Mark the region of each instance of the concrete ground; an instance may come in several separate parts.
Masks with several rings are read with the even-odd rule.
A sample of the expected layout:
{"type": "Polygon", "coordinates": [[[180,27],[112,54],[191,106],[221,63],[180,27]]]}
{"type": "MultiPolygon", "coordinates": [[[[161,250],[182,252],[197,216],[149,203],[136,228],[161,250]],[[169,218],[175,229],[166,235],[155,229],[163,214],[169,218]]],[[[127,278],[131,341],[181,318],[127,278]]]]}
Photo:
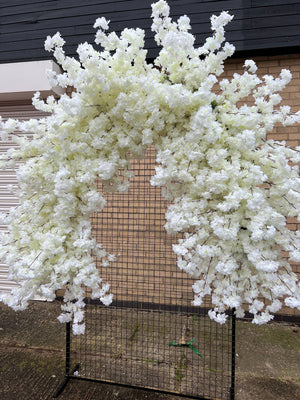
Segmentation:
{"type": "MultiPolygon", "coordinates": [[[[65,328],[56,320],[60,307],[59,301],[53,303],[33,302],[27,310],[16,313],[0,303],[0,400],[50,400],[63,379],[64,371],[64,350],[65,328]]],[[[275,323],[264,326],[256,326],[246,322],[237,322],[237,339],[236,400],[300,400],[300,327],[291,324],[275,323]]],[[[167,395],[135,389],[124,388],[116,385],[107,385],[87,381],[71,380],[58,400],[180,400],[178,396],[167,395]]]]}

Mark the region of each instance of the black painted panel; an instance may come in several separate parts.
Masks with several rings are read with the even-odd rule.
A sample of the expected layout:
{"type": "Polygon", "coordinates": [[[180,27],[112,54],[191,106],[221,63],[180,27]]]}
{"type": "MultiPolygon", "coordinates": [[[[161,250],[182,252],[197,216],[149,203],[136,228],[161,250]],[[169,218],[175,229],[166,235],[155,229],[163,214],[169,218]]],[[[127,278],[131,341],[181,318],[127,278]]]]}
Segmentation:
{"type": "MultiPolygon", "coordinates": [[[[43,44],[46,37],[60,31],[66,42],[66,53],[73,56],[78,44],[85,41],[93,42],[95,31],[92,26],[96,18],[103,15],[111,21],[110,28],[119,32],[126,27],[139,27],[145,30],[149,58],[155,57],[157,53],[151,30],[151,3],[155,0],[15,0],[0,0],[0,63],[52,58],[50,54],[44,51],[43,44]]],[[[300,0],[169,0],[172,15],[175,19],[181,15],[186,14],[191,18],[192,30],[196,37],[196,45],[201,45],[210,33],[210,27],[209,18],[213,13],[218,14],[223,10],[227,10],[234,15],[234,19],[227,27],[227,40],[231,42],[236,46],[237,52],[255,52],[262,49],[279,49],[287,52],[300,48],[300,0]]]]}

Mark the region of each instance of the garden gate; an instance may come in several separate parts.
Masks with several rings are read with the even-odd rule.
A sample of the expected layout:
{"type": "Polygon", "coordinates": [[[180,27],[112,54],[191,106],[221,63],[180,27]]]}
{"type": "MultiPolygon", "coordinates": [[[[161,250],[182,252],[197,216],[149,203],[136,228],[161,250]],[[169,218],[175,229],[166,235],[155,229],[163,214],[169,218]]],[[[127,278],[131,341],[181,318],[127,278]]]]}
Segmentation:
{"type": "Polygon", "coordinates": [[[86,331],[84,335],[73,336],[70,331],[70,324],[67,324],[66,363],[66,379],[55,395],[57,397],[70,377],[86,379],[158,391],[198,399],[234,399],[235,318],[230,311],[226,325],[220,325],[210,320],[206,313],[211,306],[208,298],[202,308],[192,306],[193,295],[191,287],[194,281],[178,269],[172,247],[177,238],[169,236],[164,228],[167,201],[161,196],[160,189],[150,186],[150,177],[154,174],[155,156],[153,149],[149,149],[144,160],[131,162],[134,173],[128,193],[106,195],[107,205],[103,211],[92,216],[94,236],[108,252],[116,255],[116,260],[107,268],[99,267],[101,277],[111,284],[111,292],[115,294],[112,306],[106,307],[89,298],[90,291],[86,291],[86,331]]]}

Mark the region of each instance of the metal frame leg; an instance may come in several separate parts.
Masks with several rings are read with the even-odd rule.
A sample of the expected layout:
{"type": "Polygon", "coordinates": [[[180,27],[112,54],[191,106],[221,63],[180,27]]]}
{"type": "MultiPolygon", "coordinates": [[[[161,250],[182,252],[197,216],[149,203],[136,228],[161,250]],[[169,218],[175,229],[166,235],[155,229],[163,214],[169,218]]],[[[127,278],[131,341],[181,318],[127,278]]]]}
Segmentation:
{"type": "Polygon", "coordinates": [[[66,345],[65,350],[66,354],[65,365],[65,375],[64,379],[56,391],[53,396],[53,398],[57,398],[62,393],[66,386],[70,378],[70,348],[71,330],[71,326],[70,322],[66,322],[66,345]]]}
{"type": "Polygon", "coordinates": [[[234,400],[235,396],[235,364],[236,344],[236,322],[235,309],[232,309],[232,348],[231,367],[231,379],[230,396],[230,400],[234,400]]]}

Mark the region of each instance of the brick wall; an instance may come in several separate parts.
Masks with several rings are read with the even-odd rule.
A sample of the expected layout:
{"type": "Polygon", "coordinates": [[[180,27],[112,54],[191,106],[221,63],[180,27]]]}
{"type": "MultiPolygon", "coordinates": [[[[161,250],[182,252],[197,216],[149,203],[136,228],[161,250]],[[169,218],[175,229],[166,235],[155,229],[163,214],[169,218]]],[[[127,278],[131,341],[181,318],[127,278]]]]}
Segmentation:
{"type": "MultiPolygon", "coordinates": [[[[107,269],[99,266],[101,275],[111,284],[116,300],[144,301],[154,303],[190,305],[193,298],[191,286],[193,282],[186,274],[180,271],[176,265],[176,258],[172,251],[172,243],[176,243],[176,238],[167,235],[163,226],[165,222],[164,217],[167,202],[160,196],[160,189],[151,187],[149,180],[154,171],[154,162],[155,156],[153,149],[148,151],[146,159],[132,162],[132,166],[136,173],[128,193],[122,194],[107,195],[107,206],[102,213],[93,216],[94,232],[98,241],[102,243],[107,250],[118,255],[117,260],[107,269]]],[[[261,57],[254,58],[258,66],[258,75],[262,76],[266,74],[279,75],[281,69],[286,68],[291,70],[293,74],[293,80],[282,94],[283,103],[292,106],[292,111],[300,111],[300,54],[283,56],[261,57]]],[[[270,136],[277,140],[285,140],[289,146],[299,146],[300,136],[300,125],[291,127],[278,126],[270,136]]],[[[242,72],[244,60],[234,59],[227,62],[224,77],[230,78],[234,72],[242,72]]],[[[289,228],[293,230],[300,229],[296,219],[289,219],[289,228]]],[[[297,311],[284,308],[280,313],[300,315],[297,311]]],[[[294,264],[293,268],[300,276],[300,264],[294,264]]]]}
{"type": "Polygon", "coordinates": [[[116,300],[190,306],[193,298],[191,287],[193,281],[184,273],[180,271],[176,265],[176,257],[172,250],[172,243],[176,243],[177,239],[167,234],[164,228],[167,202],[161,195],[161,190],[150,185],[150,177],[154,175],[155,155],[154,149],[150,148],[147,152],[145,159],[138,161],[132,161],[132,168],[135,173],[128,192],[120,194],[106,194],[107,204],[103,212],[95,214],[92,218],[94,229],[94,235],[107,251],[118,256],[116,261],[107,268],[99,267],[101,276],[110,283],[116,300]]]}

